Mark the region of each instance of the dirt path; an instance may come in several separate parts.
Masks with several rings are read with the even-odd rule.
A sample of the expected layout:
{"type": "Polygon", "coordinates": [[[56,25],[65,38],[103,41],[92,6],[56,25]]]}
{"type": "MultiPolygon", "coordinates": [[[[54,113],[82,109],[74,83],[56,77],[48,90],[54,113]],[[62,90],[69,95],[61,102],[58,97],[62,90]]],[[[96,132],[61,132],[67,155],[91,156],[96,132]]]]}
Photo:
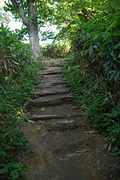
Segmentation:
{"type": "Polygon", "coordinates": [[[73,97],[69,93],[69,89],[65,87],[64,82],[62,78],[61,71],[61,67],[57,67],[61,64],[60,63],[65,63],[65,59],[60,61],[51,61],[51,63],[46,62],[47,69],[42,71],[38,72],[38,78],[42,81],[37,86],[36,90],[32,93],[37,96],[26,106],[27,113],[30,119],[26,123],[24,127],[25,136],[27,137],[29,141],[30,147],[32,151],[31,155],[27,157],[25,163],[28,170],[25,176],[24,180],[112,180],[116,180],[120,170],[116,166],[116,162],[113,162],[113,159],[108,157],[104,151],[103,153],[101,146],[104,141],[102,137],[93,129],[86,118],[79,109],[77,109],[73,101],[73,97]]]}

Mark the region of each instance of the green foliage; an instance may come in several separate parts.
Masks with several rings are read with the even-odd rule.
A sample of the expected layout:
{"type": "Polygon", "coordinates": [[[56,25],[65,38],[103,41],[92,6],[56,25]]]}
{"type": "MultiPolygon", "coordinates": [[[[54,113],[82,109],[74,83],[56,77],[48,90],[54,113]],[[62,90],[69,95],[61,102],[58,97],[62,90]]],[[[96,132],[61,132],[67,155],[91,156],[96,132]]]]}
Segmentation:
{"type": "Polygon", "coordinates": [[[0,152],[0,173],[3,179],[6,179],[8,176],[11,180],[15,179],[15,180],[19,179],[24,172],[24,169],[22,165],[16,161],[15,156],[16,158],[19,156],[25,151],[26,151],[27,145],[27,141],[23,134],[23,132],[21,128],[24,120],[26,120],[27,117],[24,115],[24,111],[22,109],[23,103],[25,103],[30,97],[30,92],[34,87],[34,85],[36,81],[36,72],[39,67],[38,63],[33,62],[28,65],[26,65],[19,75],[15,78],[12,78],[6,81],[2,80],[0,82],[1,82],[0,93],[1,91],[0,98],[0,131],[1,131],[0,138],[1,149],[0,152]],[[15,155],[16,152],[16,157],[15,155]]]}
{"type": "Polygon", "coordinates": [[[53,44],[49,44],[43,47],[42,48],[42,52],[43,56],[48,57],[54,58],[55,57],[63,57],[69,53],[70,51],[70,46],[68,44],[62,43],[63,44],[59,43],[61,44],[51,43],[53,44]]]}
{"type": "MultiPolygon", "coordinates": [[[[81,28],[84,29],[78,33],[79,39],[75,40],[75,47],[78,54],[82,57],[80,58],[86,59],[86,64],[91,68],[93,72],[97,73],[101,73],[105,75],[106,75],[106,79],[108,79],[108,81],[114,80],[116,82],[120,80],[120,76],[119,57],[119,49],[120,51],[119,37],[120,33],[119,32],[113,33],[105,31],[105,29],[100,29],[96,31],[98,25],[97,23],[96,27],[94,22],[94,28],[92,25],[93,25],[93,22],[91,22],[84,24],[85,25],[81,28]]],[[[109,26],[106,21],[106,27],[109,26]]]]}
{"type": "Polygon", "coordinates": [[[2,178],[2,179],[6,179],[6,173],[7,175],[7,179],[12,180],[18,180],[20,177],[22,175],[26,172],[25,169],[24,169],[22,164],[20,163],[16,163],[12,162],[14,163],[2,164],[0,166],[0,174],[2,178]]]}
{"type": "Polygon", "coordinates": [[[120,126],[119,122],[120,116],[120,106],[119,102],[117,102],[112,93],[111,88],[107,86],[105,79],[101,77],[97,78],[95,78],[92,74],[92,76],[89,74],[85,74],[83,71],[83,67],[82,67],[74,62],[71,62],[65,66],[64,70],[64,74],[66,81],[67,85],[71,88],[71,91],[74,96],[75,100],[80,107],[84,110],[86,114],[91,120],[95,127],[100,129],[106,134],[108,143],[111,144],[113,151],[120,152],[120,140],[119,142],[120,136],[120,126]]]}
{"type": "Polygon", "coordinates": [[[14,33],[9,30],[9,28],[5,27],[2,25],[1,24],[0,31],[0,47],[1,51],[0,58],[0,73],[6,74],[6,76],[9,75],[14,75],[21,71],[28,62],[30,62],[31,55],[30,51],[30,47],[27,45],[21,42],[19,37],[14,33]]]}
{"type": "Polygon", "coordinates": [[[54,21],[60,29],[60,34],[59,32],[58,38],[63,39],[67,38],[72,42],[74,49],[80,61],[84,58],[84,62],[89,69],[94,73],[99,74],[104,74],[109,82],[113,82],[118,83],[120,80],[120,62],[119,64],[120,58],[120,20],[120,1],[108,0],[90,0],[92,1],[81,0],[80,2],[77,0],[72,1],[70,0],[62,1],[57,1],[54,7],[54,21]]]}
{"type": "MultiPolygon", "coordinates": [[[[30,16],[29,12],[29,8],[28,1],[26,0],[17,0],[15,1],[18,6],[20,5],[20,7],[24,9],[21,9],[24,11],[24,15],[25,15],[27,21],[31,20],[29,19],[34,19],[36,16],[38,21],[37,21],[41,28],[42,27],[43,27],[45,23],[52,20],[53,18],[54,4],[54,0],[47,1],[43,0],[37,1],[37,7],[33,15],[30,16]]],[[[18,10],[16,9],[18,8],[14,8],[13,3],[11,1],[7,1],[6,4],[5,8],[4,6],[5,11],[10,12],[11,12],[15,19],[17,20],[21,20],[21,17],[18,10]]],[[[22,18],[23,22],[25,21],[22,18]]],[[[29,31],[27,28],[27,32],[29,31]]]]}
{"type": "Polygon", "coordinates": [[[88,21],[81,22],[76,28],[76,32],[74,38],[73,36],[74,46],[76,51],[82,59],[83,58],[84,58],[86,63],[92,70],[95,74],[101,73],[105,75],[107,80],[110,81],[119,82],[120,78],[120,67],[119,62],[120,56],[119,58],[120,44],[119,42],[120,38],[120,31],[119,29],[120,23],[119,19],[120,15],[120,6],[116,6],[116,2],[111,2],[106,0],[105,2],[101,4],[100,8],[100,12],[97,13],[88,21]],[[107,8],[107,14],[105,8],[107,8]]]}
{"type": "MultiPolygon", "coordinates": [[[[75,99],[79,105],[83,107],[86,111],[87,116],[92,120],[93,124],[101,129],[106,133],[108,142],[111,143],[114,151],[119,152],[120,150],[120,125],[119,121],[120,117],[120,92],[119,88],[120,84],[120,19],[120,1],[104,0],[100,1],[98,0],[92,1],[88,1],[82,0],[79,6],[77,1],[72,2],[68,1],[62,1],[62,4],[66,3],[67,7],[62,6],[64,12],[66,7],[67,14],[69,11],[69,15],[65,18],[64,22],[69,18],[68,25],[67,23],[61,28],[60,37],[65,36],[70,39],[73,45],[74,50],[75,54],[75,58],[76,64],[72,64],[67,67],[65,71],[65,75],[67,79],[67,82],[71,88],[74,95],[75,99]],[[72,12],[71,6],[74,10],[72,12]],[[79,64],[80,68],[77,68],[79,64]],[[72,3],[72,6],[69,4],[72,3]]],[[[63,19],[61,14],[62,21],[63,19]]]]}
{"type": "Polygon", "coordinates": [[[21,155],[27,150],[27,141],[23,134],[22,127],[23,123],[27,118],[24,113],[23,108],[24,103],[29,100],[30,96],[30,92],[34,87],[36,80],[36,72],[40,66],[38,62],[33,61],[30,57],[30,49],[20,41],[16,34],[14,34],[6,28],[2,27],[0,29],[0,37],[2,40],[0,43],[1,49],[1,59],[0,67],[1,71],[0,84],[0,147],[1,145],[0,152],[0,179],[5,179],[15,180],[20,179],[21,175],[24,174],[25,170],[23,166],[20,162],[21,155]],[[4,36],[4,42],[3,40],[4,36]],[[2,36],[3,33],[3,37],[2,36]]]}

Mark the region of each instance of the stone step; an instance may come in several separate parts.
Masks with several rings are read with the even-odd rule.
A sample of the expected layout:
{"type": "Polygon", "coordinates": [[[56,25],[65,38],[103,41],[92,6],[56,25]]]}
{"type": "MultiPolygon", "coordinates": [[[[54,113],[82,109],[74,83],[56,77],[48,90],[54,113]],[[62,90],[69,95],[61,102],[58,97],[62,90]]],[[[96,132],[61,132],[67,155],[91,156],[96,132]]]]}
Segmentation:
{"type": "Polygon", "coordinates": [[[44,82],[40,84],[37,85],[38,88],[43,88],[47,86],[48,87],[52,86],[50,87],[54,86],[53,87],[60,85],[64,85],[64,83],[65,82],[61,81],[56,82],[58,81],[54,82],[50,82],[45,84],[44,82]]]}
{"type": "Polygon", "coordinates": [[[42,61],[44,65],[48,67],[52,67],[53,66],[54,67],[55,66],[59,67],[57,66],[62,66],[62,65],[70,60],[71,59],[65,58],[63,59],[57,59],[53,60],[55,59],[48,60],[44,60],[42,61]]]}
{"type": "Polygon", "coordinates": [[[44,79],[40,80],[40,82],[39,86],[40,86],[44,85],[42,86],[47,85],[51,85],[52,86],[64,84],[64,80],[60,79],[56,79],[52,78],[53,79],[49,78],[51,79],[47,78],[49,79],[44,79]]]}
{"type": "Polygon", "coordinates": [[[69,92],[68,88],[61,88],[57,89],[53,87],[53,88],[46,89],[42,90],[44,89],[39,90],[35,90],[31,92],[31,94],[39,96],[44,96],[51,95],[64,94],[65,94],[69,92]]]}
{"type": "Polygon", "coordinates": [[[51,83],[49,84],[59,83],[63,83],[64,84],[65,83],[63,79],[59,78],[55,79],[57,78],[41,78],[40,81],[42,83],[47,84],[51,83]]]}
{"type": "Polygon", "coordinates": [[[86,128],[86,124],[81,122],[79,119],[79,121],[75,119],[78,117],[72,117],[74,118],[69,118],[57,119],[53,119],[50,121],[39,121],[38,125],[41,127],[41,126],[45,128],[46,130],[51,131],[57,131],[55,130],[62,131],[71,130],[79,128],[84,129],[86,128]]]}
{"type": "Polygon", "coordinates": [[[61,104],[67,104],[71,102],[72,102],[73,98],[73,96],[69,94],[66,95],[66,94],[61,95],[61,94],[57,95],[52,95],[39,98],[34,99],[29,102],[28,105],[25,106],[28,108],[33,106],[35,107],[42,106],[40,107],[49,106],[55,106],[61,104]]]}
{"type": "Polygon", "coordinates": [[[44,120],[44,117],[48,118],[46,119],[51,119],[56,117],[57,120],[57,118],[61,118],[68,117],[66,118],[73,117],[80,117],[81,115],[81,114],[76,108],[76,107],[71,104],[64,104],[60,105],[44,107],[42,106],[41,108],[40,106],[35,108],[32,108],[29,110],[28,111],[32,118],[33,115],[35,119],[36,118],[38,121],[40,118],[44,120]]]}
{"type": "Polygon", "coordinates": [[[69,118],[80,117],[80,115],[76,115],[78,114],[68,117],[64,115],[60,115],[62,116],[56,114],[55,116],[55,114],[51,115],[37,115],[35,114],[31,116],[28,115],[28,118],[33,121],[45,121],[49,120],[47,121],[55,119],[60,119],[69,118]]]}
{"type": "Polygon", "coordinates": [[[45,75],[56,74],[60,74],[62,71],[61,67],[51,67],[46,70],[42,70],[38,72],[38,75],[45,75]]]}
{"type": "Polygon", "coordinates": [[[47,74],[45,75],[41,75],[37,78],[42,79],[54,78],[58,79],[62,78],[62,75],[60,74],[47,74]]]}
{"type": "Polygon", "coordinates": [[[42,87],[39,83],[36,87],[38,89],[43,90],[50,89],[48,90],[52,89],[56,88],[54,89],[59,89],[66,88],[65,84],[55,85],[54,86],[49,84],[43,84],[42,87]]]}

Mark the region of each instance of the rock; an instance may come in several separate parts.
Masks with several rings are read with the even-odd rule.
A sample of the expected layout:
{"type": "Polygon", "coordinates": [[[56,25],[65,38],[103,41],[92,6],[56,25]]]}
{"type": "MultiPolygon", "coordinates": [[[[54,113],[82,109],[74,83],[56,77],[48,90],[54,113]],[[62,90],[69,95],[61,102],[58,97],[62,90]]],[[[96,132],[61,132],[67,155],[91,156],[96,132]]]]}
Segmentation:
{"type": "Polygon", "coordinates": [[[62,104],[70,104],[68,103],[72,102],[73,99],[72,95],[66,94],[61,95],[61,94],[59,95],[54,95],[42,97],[31,100],[28,105],[28,108],[32,106],[36,107],[41,106],[54,106],[62,104]]]}

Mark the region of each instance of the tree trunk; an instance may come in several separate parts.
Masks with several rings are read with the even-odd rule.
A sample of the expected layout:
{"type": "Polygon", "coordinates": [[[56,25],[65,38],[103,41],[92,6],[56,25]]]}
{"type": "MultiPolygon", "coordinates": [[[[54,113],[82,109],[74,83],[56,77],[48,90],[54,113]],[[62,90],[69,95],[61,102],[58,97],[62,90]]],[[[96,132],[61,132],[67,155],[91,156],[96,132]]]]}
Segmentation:
{"type": "Polygon", "coordinates": [[[23,22],[26,26],[28,30],[30,43],[31,44],[33,57],[38,58],[42,57],[41,56],[39,44],[38,28],[37,17],[37,5],[36,1],[38,0],[27,0],[28,12],[28,17],[26,14],[24,10],[23,4],[21,2],[21,4],[19,3],[15,0],[11,0],[12,3],[14,7],[18,12],[23,22]]]}
{"type": "Polygon", "coordinates": [[[28,29],[29,33],[29,40],[31,45],[32,51],[32,53],[35,58],[39,58],[41,56],[40,53],[40,48],[39,44],[38,31],[37,24],[33,23],[29,23],[29,31],[28,29]]]}
{"type": "Polygon", "coordinates": [[[42,57],[41,56],[39,42],[38,30],[37,15],[36,16],[37,9],[36,0],[28,0],[28,18],[29,16],[28,24],[29,38],[32,49],[33,56],[36,58],[42,57]]]}

